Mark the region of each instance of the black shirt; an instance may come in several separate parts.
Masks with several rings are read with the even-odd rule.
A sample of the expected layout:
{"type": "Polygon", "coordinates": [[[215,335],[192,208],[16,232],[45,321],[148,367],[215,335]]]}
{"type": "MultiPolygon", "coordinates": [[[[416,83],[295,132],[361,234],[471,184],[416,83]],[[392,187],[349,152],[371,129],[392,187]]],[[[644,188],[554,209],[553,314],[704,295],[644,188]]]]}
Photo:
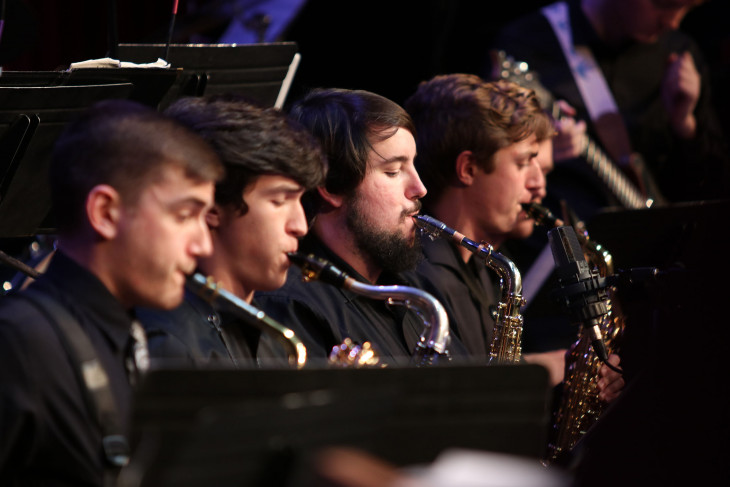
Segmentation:
{"type": "MultiPolygon", "coordinates": [[[[616,102],[629,134],[633,150],[641,155],[665,198],[671,202],[724,198],[728,196],[728,161],[722,132],[711,102],[709,74],[701,53],[695,42],[685,34],[677,30],[664,33],[653,43],[626,42],[612,47],[601,41],[583,12],[579,0],[570,0],[569,13],[574,45],[588,45],[600,67],[616,102]],[[661,83],[670,53],[691,52],[702,81],[700,98],[694,113],[697,120],[697,135],[693,141],[684,141],[673,134],[661,97],[661,83]]],[[[588,122],[588,132],[597,140],[589,116],[558,41],[548,21],[540,11],[536,11],[504,27],[494,46],[504,50],[517,61],[524,61],[556,99],[564,99],[577,110],[576,118],[588,122]]],[[[587,223],[599,208],[618,204],[583,159],[558,164],[548,178],[548,198],[545,202],[555,211],[561,210],[557,200],[564,199],[587,223]]]]}
{"type": "Polygon", "coordinates": [[[137,309],[137,315],[145,328],[147,335],[150,358],[161,365],[163,361],[169,364],[193,365],[197,367],[212,365],[221,366],[246,367],[255,366],[254,354],[259,335],[259,331],[246,325],[236,316],[218,311],[209,303],[187,289],[182,304],[173,310],[169,311],[146,309],[137,309]]]}
{"type": "MultiPolygon", "coordinates": [[[[412,311],[402,306],[388,305],[385,301],[358,295],[351,291],[318,281],[304,282],[300,268],[293,266],[289,271],[286,284],[277,291],[256,293],[256,298],[265,312],[284,325],[290,327],[307,346],[310,363],[324,362],[333,347],[340,344],[347,337],[360,344],[369,341],[383,363],[407,364],[425,328],[422,320],[412,311]]],[[[346,274],[362,282],[368,282],[311,233],[301,241],[300,252],[326,259],[346,274]]],[[[404,274],[394,274],[383,272],[376,285],[398,285],[418,287],[420,283],[414,281],[404,274]]],[[[460,345],[452,340],[449,351],[460,350],[460,345]]]]}
{"type": "Polygon", "coordinates": [[[426,259],[419,264],[417,271],[424,284],[424,289],[430,292],[439,292],[440,297],[453,313],[451,328],[465,346],[470,356],[483,362],[487,360],[493,336],[494,321],[490,309],[497,304],[498,298],[487,268],[483,260],[473,255],[465,264],[455,245],[444,239],[431,240],[426,237],[421,240],[426,259]]]}
{"type": "MultiPolygon", "coordinates": [[[[0,300],[0,355],[2,362],[0,369],[0,485],[36,485],[81,486],[102,484],[105,463],[100,426],[85,403],[85,386],[80,380],[54,325],[31,303],[19,296],[9,296],[0,300]]],[[[108,376],[123,431],[128,432],[130,412],[131,390],[124,363],[126,349],[130,341],[131,316],[94,275],[58,251],[54,256],[46,273],[31,286],[54,298],[74,316],[87,334],[108,376]]]]}

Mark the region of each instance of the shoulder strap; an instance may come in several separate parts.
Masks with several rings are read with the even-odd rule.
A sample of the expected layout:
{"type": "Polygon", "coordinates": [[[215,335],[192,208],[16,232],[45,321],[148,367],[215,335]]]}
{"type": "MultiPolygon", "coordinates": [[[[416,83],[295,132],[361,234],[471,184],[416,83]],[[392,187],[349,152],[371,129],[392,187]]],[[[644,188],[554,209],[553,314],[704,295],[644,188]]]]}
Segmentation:
{"type": "Polygon", "coordinates": [[[646,170],[639,154],[633,152],[627,127],[619,111],[617,104],[601,69],[587,45],[575,45],[573,41],[570,21],[569,8],[565,2],[558,2],[542,8],[542,12],[555,33],[596,132],[605,149],[610,155],[633,179],[643,194],[651,196],[655,201],[663,202],[663,199],[651,174],[646,170]]]}
{"type": "Polygon", "coordinates": [[[552,27],[561,47],[581,96],[591,119],[596,127],[598,134],[606,148],[615,160],[620,161],[630,156],[631,150],[628,133],[619,112],[616,102],[601,70],[588,46],[582,45],[575,45],[573,41],[568,6],[565,2],[559,2],[543,7],[542,12],[552,27]]]}
{"type": "Polygon", "coordinates": [[[54,298],[33,288],[29,288],[19,295],[34,304],[37,308],[57,330],[62,344],[75,367],[75,371],[79,379],[84,385],[85,396],[84,400],[101,427],[103,447],[106,459],[111,466],[116,469],[126,465],[129,460],[129,446],[121,430],[118,413],[109,383],[108,375],[99,360],[91,342],[76,318],[54,298]]]}

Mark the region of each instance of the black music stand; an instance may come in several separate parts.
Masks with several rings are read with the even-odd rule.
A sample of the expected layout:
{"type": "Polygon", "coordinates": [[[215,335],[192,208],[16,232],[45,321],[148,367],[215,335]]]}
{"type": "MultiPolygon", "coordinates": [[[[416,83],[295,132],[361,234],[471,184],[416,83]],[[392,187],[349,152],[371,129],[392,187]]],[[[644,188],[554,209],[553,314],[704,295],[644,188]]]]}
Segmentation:
{"type": "Polygon", "coordinates": [[[53,232],[53,221],[47,220],[51,206],[47,176],[52,146],[68,121],[81,111],[99,100],[114,98],[127,98],[133,89],[132,83],[116,83],[72,86],[10,86],[0,83],[0,238],[31,236],[41,233],[53,232]]]}
{"type": "Polygon", "coordinates": [[[153,108],[157,108],[161,101],[182,73],[182,69],[150,68],[84,68],[75,70],[53,71],[4,71],[0,81],[0,86],[68,86],[131,83],[133,87],[128,99],[144,104],[153,108]]]}
{"type": "Polygon", "coordinates": [[[644,266],[653,266],[664,268],[680,264],[686,268],[700,270],[709,264],[713,268],[718,265],[726,265],[727,259],[718,258],[717,252],[725,251],[726,245],[723,239],[719,238],[723,231],[730,209],[730,200],[679,203],[650,209],[634,210],[608,210],[597,215],[590,221],[587,227],[592,238],[607,248],[621,268],[644,266]]]}
{"type": "Polygon", "coordinates": [[[617,271],[656,266],[660,274],[651,279],[638,273],[632,285],[619,281],[628,290],[620,292],[621,302],[627,322],[621,348],[622,365],[626,371],[639,371],[656,362],[669,359],[668,350],[701,349],[704,345],[694,340],[717,344],[725,342],[715,338],[727,333],[724,302],[730,290],[730,260],[727,256],[727,241],[722,237],[730,208],[730,200],[678,203],[651,209],[607,211],[598,215],[587,224],[591,238],[602,245],[612,254],[617,271]]]}
{"type": "Polygon", "coordinates": [[[537,459],[543,452],[549,414],[547,405],[549,388],[547,370],[535,365],[509,366],[447,366],[424,368],[267,370],[162,370],[149,372],[136,397],[133,418],[133,461],[122,479],[141,480],[140,486],[284,485],[306,458],[323,446],[355,446],[399,466],[430,463],[444,450],[457,447],[501,452],[537,459]]]}
{"type": "MultiPolygon", "coordinates": [[[[726,226],[730,209],[730,200],[679,203],[647,210],[623,210],[598,214],[588,225],[591,236],[611,252],[619,268],[657,266],[661,273],[652,285],[657,304],[643,325],[635,320],[627,324],[626,339],[638,339],[634,325],[649,327],[644,342],[628,343],[644,361],[641,371],[577,446],[576,485],[613,486],[625,483],[633,485],[721,485],[728,479],[727,457],[730,453],[727,438],[730,427],[727,412],[730,407],[730,383],[726,377],[730,338],[726,301],[730,287],[730,259],[727,254],[726,226]],[[611,458],[611,468],[606,468],[606,458],[611,458]]],[[[624,345],[620,356],[624,364],[624,345]]]]}
{"type": "MultiPolygon", "coordinates": [[[[241,94],[266,106],[274,106],[284,85],[284,81],[292,66],[295,70],[297,65],[293,61],[297,52],[297,44],[290,42],[242,45],[230,44],[171,44],[167,61],[175,68],[183,68],[183,73],[160,104],[162,110],[180,97],[231,92],[241,94]]],[[[121,60],[139,63],[153,62],[164,55],[165,44],[119,44],[118,51],[121,60]]]]}

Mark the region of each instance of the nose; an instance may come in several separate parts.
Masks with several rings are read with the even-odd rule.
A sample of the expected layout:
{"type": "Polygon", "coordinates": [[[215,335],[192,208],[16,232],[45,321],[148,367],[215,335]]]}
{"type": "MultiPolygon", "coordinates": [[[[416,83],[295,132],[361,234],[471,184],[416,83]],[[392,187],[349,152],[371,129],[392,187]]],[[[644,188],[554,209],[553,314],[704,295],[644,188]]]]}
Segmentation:
{"type": "Polygon", "coordinates": [[[204,216],[202,216],[191,237],[190,241],[189,250],[190,254],[196,257],[211,255],[213,250],[212,240],[210,232],[205,220],[204,216]]]}
{"type": "Polygon", "coordinates": [[[542,200],[546,195],[546,178],[537,159],[533,159],[530,165],[530,169],[526,179],[526,187],[531,196],[531,200],[542,200]]]}
{"type": "Polygon", "coordinates": [[[420,178],[415,168],[416,167],[412,167],[409,174],[409,177],[406,189],[406,197],[410,200],[416,200],[422,198],[427,194],[427,190],[420,178]]]}
{"type": "Polygon", "coordinates": [[[286,227],[287,233],[298,238],[306,235],[308,228],[305,212],[300,202],[298,202],[293,208],[292,213],[287,220],[286,227]]]}

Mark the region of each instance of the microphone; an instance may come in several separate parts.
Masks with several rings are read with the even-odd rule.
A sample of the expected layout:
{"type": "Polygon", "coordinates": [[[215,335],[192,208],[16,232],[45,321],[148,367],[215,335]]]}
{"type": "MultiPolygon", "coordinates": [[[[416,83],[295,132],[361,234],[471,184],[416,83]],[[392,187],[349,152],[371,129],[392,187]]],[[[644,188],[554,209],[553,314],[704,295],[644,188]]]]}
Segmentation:
{"type": "Polygon", "coordinates": [[[589,333],[594,351],[602,362],[607,363],[608,357],[600,326],[602,317],[608,313],[606,288],[608,284],[607,279],[600,276],[597,270],[591,268],[586,260],[574,229],[569,226],[561,226],[548,231],[549,243],[554,259],[559,286],[553,294],[575,322],[580,322],[589,333]]]}

